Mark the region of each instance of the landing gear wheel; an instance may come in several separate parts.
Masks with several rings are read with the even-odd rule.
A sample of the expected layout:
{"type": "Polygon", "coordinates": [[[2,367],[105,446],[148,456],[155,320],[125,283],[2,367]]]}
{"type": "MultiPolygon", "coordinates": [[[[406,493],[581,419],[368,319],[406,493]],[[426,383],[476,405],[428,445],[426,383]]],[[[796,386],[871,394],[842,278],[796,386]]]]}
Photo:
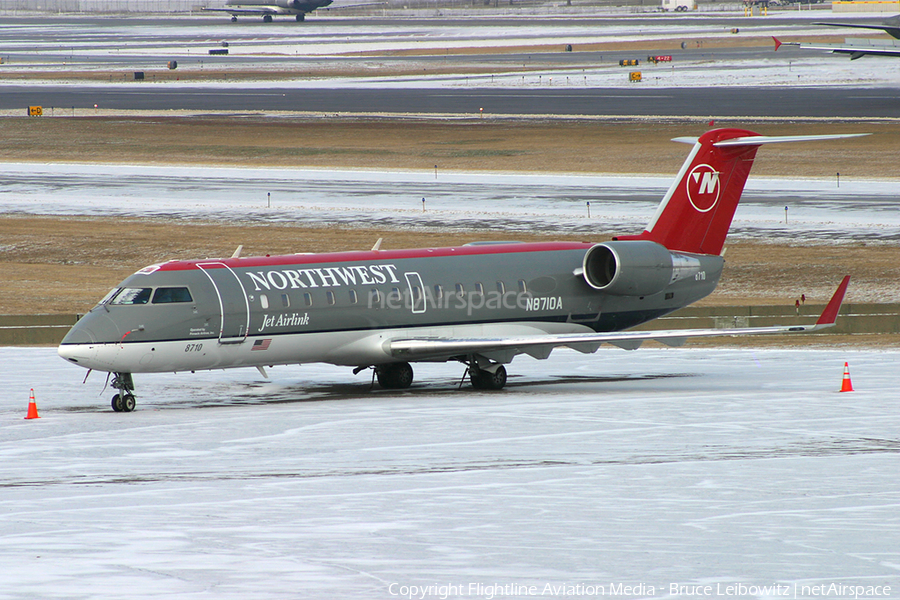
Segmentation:
{"type": "Polygon", "coordinates": [[[116,412],[132,412],[135,408],[136,403],[134,395],[131,393],[134,389],[134,385],[131,373],[115,373],[111,386],[119,391],[113,397],[111,403],[112,409],[116,412]]]}
{"type": "Polygon", "coordinates": [[[131,412],[135,410],[136,404],[135,398],[131,393],[121,394],[117,393],[112,397],[111,404],[112,409],[116,412],[131,412]]]}
{"type": "Polygon", "coordinates": [[[130,412],[134,411],[136,406],[136,402],[135,397],[131,394],[125,394],[122,401],[123,412],[130,412]]]}
{"type": "Polygon", "coordinates": [[[475,389],[484,390],[500,390],[505,386],[507,379],[507,373],[505,367],[501,365],[492,373],[485,370],[473,370],[470,374],[470,381],[475,389]]]}
{"type": "Polygon", "coordinates": [[[413,370],[409,363],[403,362],[384,365],[377,367],[375,371],[378,382],[381,387],[387,389],[405,389],[411,386],[413,379],[413,370]]]}
{"type": "Polygon", "coordinates": [[[231,18],[231,22],[237,22],[237,16],[232,16],[231,18]]]}
{"type": "Polygon", "coordinates": [[[263,21],[266,23],[270,23],[274,20],[273,19],[271,15],[266,15],[263,17],[263,21]]]}
{"type": "Polygon", "coordinates": [[[303,13],[301,13],[296,15],[296,20],[297,22],[301,22],[305,21],[305,14],[303,13]]]}

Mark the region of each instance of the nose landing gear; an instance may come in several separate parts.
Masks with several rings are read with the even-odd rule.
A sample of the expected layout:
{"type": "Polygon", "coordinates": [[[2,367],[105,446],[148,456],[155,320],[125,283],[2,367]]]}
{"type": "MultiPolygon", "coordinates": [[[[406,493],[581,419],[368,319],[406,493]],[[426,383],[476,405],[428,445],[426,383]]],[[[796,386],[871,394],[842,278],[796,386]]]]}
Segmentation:
{"type": "Polygon", "coordinates": [[[115,412],[132,412],[136,406],[135,396],[131,393],[134,389],[133,379],[131,373],[116,373],[111,385],[119,391],[112,397],[111,406],[115,412]]]}

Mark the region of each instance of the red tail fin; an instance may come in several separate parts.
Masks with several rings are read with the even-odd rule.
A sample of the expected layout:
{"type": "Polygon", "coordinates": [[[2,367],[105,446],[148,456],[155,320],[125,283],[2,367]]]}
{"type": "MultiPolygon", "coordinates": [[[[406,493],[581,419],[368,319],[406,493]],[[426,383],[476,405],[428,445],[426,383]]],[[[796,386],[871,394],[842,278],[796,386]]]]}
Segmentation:
{"type": "Polygon", "coordinates": [[[694,146],[662,201],[655,215],[642,234],[635,236],[618,236],[619,240],[637,239],[657,242],[670,250],[702,254],[720,254],[759,146],[768,143],[833,139],[843,137],[856,137],[863,134],[771,137],[740,129],[716,129],[707,132],[698,139],[677,137],[675,141],[692,142],[694,146]]]}
{"type": "MultiPolygon", "coordinates": [[[[671,250],[705,254],[716,254],[720,253],[759,145],[715,146],[720,142],[760,135],[753,132],[739,129],[716,129],[706,133],[698,139],[646,230],[640,236],[621,236],[617,239],[648,239],[661,244],[671,250]]],[[[680,138],[676,141],[695,141],[680,138]]]]}

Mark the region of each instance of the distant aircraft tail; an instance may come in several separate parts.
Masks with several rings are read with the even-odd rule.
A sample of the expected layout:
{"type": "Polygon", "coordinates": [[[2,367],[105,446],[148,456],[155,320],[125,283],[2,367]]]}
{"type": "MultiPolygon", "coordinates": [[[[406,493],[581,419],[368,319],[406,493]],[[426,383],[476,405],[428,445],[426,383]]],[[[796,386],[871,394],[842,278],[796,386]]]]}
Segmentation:
{"type": "Polygon", "coordinates": [[[823,140],[859,136],[868,134],[821,135],[811,136],[764,136],[743,129],[715,129],[707,132],[698,138],[675,138],[674,141],[692,143],[693,148],[644,232],[635,236],[618,236],[616,240],[652,240],[673,251],[716,255],[720,254],[759,146],[770,143],[823,140]]]}

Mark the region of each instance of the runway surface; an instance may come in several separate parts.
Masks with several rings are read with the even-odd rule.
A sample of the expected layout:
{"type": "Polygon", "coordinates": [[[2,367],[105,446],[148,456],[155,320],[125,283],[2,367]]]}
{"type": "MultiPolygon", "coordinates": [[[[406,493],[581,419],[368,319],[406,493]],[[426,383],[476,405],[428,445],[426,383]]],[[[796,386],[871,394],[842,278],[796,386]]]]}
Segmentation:
{"type": "Polygon", "coordinates": [[[163,111],[172,110],[241,112],[246,111],[296,111],[326,114],[352,113],[381,114],[429,114],[466,116],[491,115],[622,116],[656,116],[789,117],[797,115],[799,106],[803,116],[821,118],[900,118],[900,99],[891,90],[842,88],[759,88],[621,89],[572,88],[566,89],[489,89],[473,87],[462,89],[393,89],[336,87],[332,89],[305,89],[270,87],[263,89],[224,88],[214,90],[187,86],[147,87],[33,86],[6,86],[1,86],[0,110],[39,105],[65,116],[67,109],[90,110],[96,105],[102,109],[163,111]]]}

